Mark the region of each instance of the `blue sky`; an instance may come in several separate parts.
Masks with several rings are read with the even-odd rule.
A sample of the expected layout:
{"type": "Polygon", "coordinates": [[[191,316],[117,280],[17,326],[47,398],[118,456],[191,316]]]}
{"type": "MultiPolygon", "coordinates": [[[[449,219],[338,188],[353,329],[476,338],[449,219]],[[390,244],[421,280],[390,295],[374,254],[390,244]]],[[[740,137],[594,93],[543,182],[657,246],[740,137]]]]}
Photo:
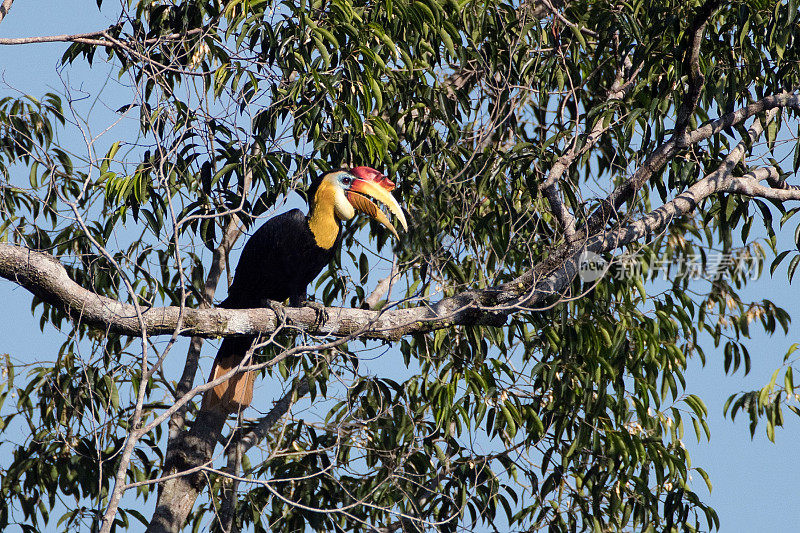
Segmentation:
{"type": "MultiPolygon", "coordinates": [[[[755,332],[753,340],[748,343],[752,359],[752,370],[746,377],[740,372],[731,376],[724,375],[721,349],[716,350],[708,343],[704,344],[707,360],[704,368],[698,359],[693,360],[687,373],[687,392],[700,395],[709,407],[709,423],[712,433],[711,442],[696,443],[691,428],[687,428],[685,441],[691,453],[693,465],[702,467],[709,473],[714,489],[707,495],[702,479],[695,475],[695,488],[719,513],[723,532],[748,531],[795,531],[800,508],[796,493],[797,481],[800,477],[800,463],[794,459],[800,435],[800,420],[787,411],[785,427],[776,431],[776,443],[768,442],[762,423],[751,441],[747,417],[742,415],[733,423],[722,415],[724,402],[733,393],[762,387],[781,364],[788,347],[798,340],[794,326],[787,337],[780,334],[771,337],[755,332]]],[[[98,14],[94,0],[29,1],[17,0],[0,26],[0,37],[17,37],[87,32],[107,27],[113,21],[98,14]]],[[[62,83],[57,74],[58,61],[67,44],[57,43],[8,47],[0,47],[0,97],[22,93],[38,96],[49,90],[61,91],[62,83]]],[[[9,353],[18,358],[49,359],[61,343],[63,334],[50,329],[43,335],[30,311],[30,296],[26,291],[4,280],[0,284],[5,320],[0,321],[0,353],[9,353]]],[[[784,267],[771,277],[766,273],[742,294],[752,300],[768,298],[785,308],[800,322],[797,288],[788,284],[784,267]]],[[[84,89],[90,94],[106,80],[97,80],[98,73],[114,75],[113,70],[102,65],[102,54],[98,54],[92,76],[86,78],[84,89]]],[[[780,234],[781,249],[792,249],[794,225],[789,225],[780,234]]],[[[64,70],[73,83],[88,72],[83,66],[64,70]]],[[[370,363],[379,374],[381,361],[370,363]]],[[[800,182],[796,177],[789,181],[800,182]]],[[[113,95],[113,87],[107,89],[113,95]]]]}

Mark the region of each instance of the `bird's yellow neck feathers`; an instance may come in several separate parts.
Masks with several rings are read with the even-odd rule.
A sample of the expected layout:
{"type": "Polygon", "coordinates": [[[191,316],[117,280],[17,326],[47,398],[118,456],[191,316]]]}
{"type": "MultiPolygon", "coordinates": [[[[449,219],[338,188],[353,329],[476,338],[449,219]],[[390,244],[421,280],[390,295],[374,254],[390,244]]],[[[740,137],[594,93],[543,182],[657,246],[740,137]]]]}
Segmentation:
{"type": "Polygon", "coordinates": [[[330,249],[335,243],[340,229],[335,210],[337,198],[337,188],[326,180],[323,180],[318,187],[313,200],[308,223],[314,237],[316,244],[323,249],[330,249]]]}

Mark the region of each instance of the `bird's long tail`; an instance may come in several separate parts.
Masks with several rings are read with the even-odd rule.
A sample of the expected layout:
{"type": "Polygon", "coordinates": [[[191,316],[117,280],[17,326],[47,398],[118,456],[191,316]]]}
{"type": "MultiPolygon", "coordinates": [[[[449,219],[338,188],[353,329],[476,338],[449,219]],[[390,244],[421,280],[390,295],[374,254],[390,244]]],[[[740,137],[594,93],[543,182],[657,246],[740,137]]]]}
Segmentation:
{"type": "MultiPolygon", "coordinates": [[[[211,389],[207,390],[204,395],[200,411],[214,411],[226,414],[233,413],[248,406],[252,402],[254,380],[257,372],[247,371],[236,375],[211,389]]],[[[218,352],[210,375],[209,382],[214,380],[230,371],[241,363],[252,343],[254,337],[230,337],[224,339],[218,352]]]]}

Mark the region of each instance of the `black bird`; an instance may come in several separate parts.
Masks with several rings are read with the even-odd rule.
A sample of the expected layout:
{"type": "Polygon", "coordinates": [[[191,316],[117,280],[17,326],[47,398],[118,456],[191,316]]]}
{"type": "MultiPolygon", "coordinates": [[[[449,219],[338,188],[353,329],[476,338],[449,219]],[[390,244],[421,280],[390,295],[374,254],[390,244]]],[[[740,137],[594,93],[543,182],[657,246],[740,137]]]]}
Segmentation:
{"type": "MultiPolygon", "coordinates": [[[[341,241],[340,221],[352,219],[357,211],[363,212],[383,224],[397,237],[397,232],[387,217],[368,197],[381,201],[399,220],[403,228],[408,229],[401,207],[390,193],[394,188],[394,183],[374,169],[362,166],[346,170],[336,170],[326,174],[312,185],[309,195],[310,213],[305,216],[298,208],[276,216],[263,224],[245,244],[227,297],[218,307],[237,309],[271,307],[288,299],[291,306],[300,306],[306,301],[306,287],[333,258],[341,241]]],[[[237,375],[207,391],[204,396],[201,410],[231,413],[249,405],[252,401],[255,372],[248,371],[237,375]]],[[[240,364],[253,341],[253,336],[224,338],[211,371],[210,381],[218,378],[240,364]]]]}

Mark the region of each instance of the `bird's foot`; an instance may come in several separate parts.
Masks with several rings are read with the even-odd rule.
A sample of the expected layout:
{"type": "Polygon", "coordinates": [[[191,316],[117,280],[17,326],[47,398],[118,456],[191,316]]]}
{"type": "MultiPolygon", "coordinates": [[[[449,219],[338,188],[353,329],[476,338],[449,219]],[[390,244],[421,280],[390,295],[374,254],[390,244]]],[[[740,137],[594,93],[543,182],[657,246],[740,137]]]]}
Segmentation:
{"type": "Polygon", "coordinates": [[[313,326],[315,330],[319,330],[328,320],[329,316],[324,305],[318,302],[312,300],[304,299],[300,304],[301,307],[308,307],[314,309],[316,314],[316,318],[313,326]]]}
{"type": "Polygon", "coordinates": [[[285,308],[283,304],[275,300],[268,299],[265,303],[264,307],[271,310],[275,313],[276,317],[276,329],[279,329],[283,327],[288,324],[288,319],[285,312],[285,308]]]}

